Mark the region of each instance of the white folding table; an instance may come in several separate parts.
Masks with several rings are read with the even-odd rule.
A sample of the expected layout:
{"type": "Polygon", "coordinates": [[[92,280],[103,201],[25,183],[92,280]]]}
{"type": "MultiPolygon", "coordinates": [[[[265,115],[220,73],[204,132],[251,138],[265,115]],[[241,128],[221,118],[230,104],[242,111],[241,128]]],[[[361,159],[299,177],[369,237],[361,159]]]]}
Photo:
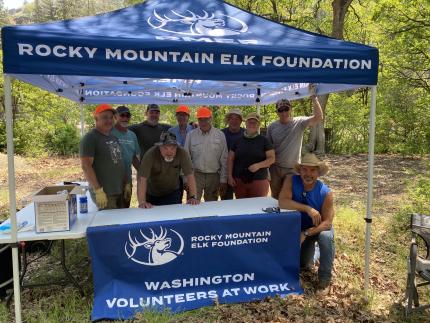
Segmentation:
{"type": "Polygon", "coordinates": [[[278,207],[278,201],[270,197],[259,197],[255,198],[228,200],[209,202],[204,202],[198,205],[191,205],[185,204],[177,205],[155,206],[149,209],[134,208],[124,209],[104,210],[96,213],[90,225],[92,227],[110,225],[117,225],[135,223],[186,219],[190,218],[214,216],[226,216],[246,214],[252,214],[263,213],[263,209],[274,207],[278,207]]]}
{"type": "MultiPolygon", "coordinates": [[[[135,223],[185,219],[192,218],[218,216],[225,216],[262,213],[263,209],[277,207],[278,201],[270,197],[265,197],[205,202],[198,205],[191,205],[185,204],[177,205],[155,206],[150,209],[133,208],[123,209],[117,209],[98,211],[87,192],[88,202],[88,213],[80,214],[78,211],[78,217],[70,231],[53,232],[45,233],[37,233],[33,230],[29,231],[18,232],[17,237],[19,242],[42,240],[61,240],[61,264],[67,279],[74,284],[82,294],[83,290],[75,279],[70,273],[65,264],[66,257],[65,252],[65,240],[84,238],[88,227],[128,224],[135,223]]],[[[34,215],[34,203],[31,203],[17,213],[17,219],[18,223],[25,221],[34,225],[35,220],[34,215]]],[[[12,243],[10,234],[0,234],[0,244],[12,243]]],[[[24,251],[23,268],[20,279],[22,283],[26,269],[26,257],[24,251]]],[[[23,287],[29,287],[40,286],[41,284],[23,285],[23,287]]]]}
{"type": "MultiPolygon", "coordinates": [[[[92,201],[88,191],[87,193],[88,205],[88,213],[80,214],[80,206],[78,202],[78,214],[75,222],[69,231],[64,231],[40,233],[35,233],[35,223],[34,202],[31,203],[17,213],[17,223],[27,222],[28,226],[32,226],[32,229],[27,231],[17,231],[17,237],[18,243],[23,242],[41,240],[49,240],[51,241],[60,240],[60,258],[63,271],[67,280],[71,282],[80,292],[83,296],[83,290],[76,280],[69,271],[66,265],[66,261],[65,240],[84,238],[86,235],[86,231],[97,211],[97,207],[92,201]]],[[[27,284],[23,285],[23,281],[27,268],[27,257],[24,244],[24,251],[22,255],[22,265],[20,277],[20,282],[22,287],[35,287],[47,284],[27,284]]],[[[0,234],[0,244],[8,244],[12,243],[10,232],[7,234],[0,234]]],[[[48,285],[60,283],[62,284],[65,282],[52,282],[48,285]]],[[[4,223],[7,224],[11,220],[7,219],[4,223]]]]}

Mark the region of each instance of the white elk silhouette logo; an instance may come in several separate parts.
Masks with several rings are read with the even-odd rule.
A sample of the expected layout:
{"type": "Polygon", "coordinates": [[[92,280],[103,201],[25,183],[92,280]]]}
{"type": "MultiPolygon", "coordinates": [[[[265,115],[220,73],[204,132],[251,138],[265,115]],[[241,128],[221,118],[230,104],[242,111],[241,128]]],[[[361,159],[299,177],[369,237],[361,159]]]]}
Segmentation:
{"type": "Polygon", "coordinates": [[[144,239],[141,243],[136,237],[132,237],[129,230],[129,241],[125,243],[125,253],[127,254],[128,258],[137,263],[152,266],[163,265],[177,258],[177,257],[182,251],[184,246],[184,242],[182,237],[179,233],[172,229],[168,229],[179,237],[180,245],[177,251],[167,249],[172,246],[172,238],[167,237],[168,230],[164,230],[160,225],[160,234],[156,235],[154,231],[150,229],[151,233],[151,237],[147,237],[140,229],[139,232],[144,239]],[[142,246],[149,250],[147,262],[134,258],[137,249],[142,246]],[[131,252],[128,251],[131,247],[131,252]]]}
{"type": "Polygon", "coordinates": [[[167,16],[166,14],[162,16],[154,10],[153,13],[155,18],[151,17],[148,18],[148,24],[155,29],[161,30],[172,33],[187,35],[202,35],[216,37],[236,35],[246,32],[248,30],[248,26],[242,21],[234,17],[228,16],[220,13],[219,16],[223,16],[235,21],[239,28],[235,29],[226,27],[226,21],[220,18],[216,18],[214,13],[210,14],[203,9],[203,15],[198,15],[187,9],[187,15],[180,14],[173,10],[171,11],[175,17],[173,18],[167,16]],[[178,31],[165,28],[167,24],[172,25],[172,23],[180,23],[189,26],[189,31],[178,31]]]}

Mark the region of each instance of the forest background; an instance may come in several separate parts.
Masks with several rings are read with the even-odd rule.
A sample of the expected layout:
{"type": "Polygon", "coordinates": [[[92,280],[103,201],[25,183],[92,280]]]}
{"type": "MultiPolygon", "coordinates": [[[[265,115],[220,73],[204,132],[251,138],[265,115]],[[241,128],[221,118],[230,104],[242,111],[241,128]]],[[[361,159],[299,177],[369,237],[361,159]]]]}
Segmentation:
{"type": "MultiPolygon", "coordinates": [[[[428,312],[418,313],[405,320],[402,303],[406,282],[406,263],[410,238],[409,215],[412,211],[430,214],[430,121],[430,0],[228,0],[227,2],[275,21],[333,37],[374,46],[379,49],[380,59],[376,117],[375,176],[371,265],[371,292],[363,298],[364,215],[366,210],[366,182],[370,90],[361,90],[319,97],[325,109],[325,120],[322,129],[325,136],[325,146],[321,148],[307,141],[309,149],[324,149],[332,168],[324,180],[333,190],[336,197],[336,254],[333,286],[329,295],[319,296],[314,289],[316,275],[301,277],[305,295],[287,299],[273,298],[259,302],[209,307],[179,315],[145,312],[132,322],[399,322],[430,322],[428,312]]],[[[83,179],[78,157],[80,112],[77,104],[19,81],[13,81],[14,142],[16,153],[20,155],[15,157],[18,207],[25,206],[27,197],[45,183],[57,183],[65,179],[83,179]]],[[[23,312],[26,322],[87,322],[92,306],[92,277],[85,239],[67,241],[71,273],[80,278],[85,290],[84,298],[71,286],[45,289],[25,289],[22,293],[23,312]]],[[[24,1],[22,8],[7,10],[0,0],[0,27],[7,25],[37,23],[97,14],[125,7],[143,1],[115,0],[46,0],[24,1]]],[[[0,77],[0,221],[8,217],[7,164],[6,159],[5,115],[3,93],[3,79],[0,77]]],[[[51,274],[61,276],[57,261],[60,251],[54,246],[53,256],[44,261],[34,261],[30,272],[36,283],[52,281],[51,274]]],[[[309,99],[294,102],[294,115],[310,114],[312,110],[309,99]]],[[[262,106],[263,128],[277,118],[273,105],[262,106]]],[[[224,127],[224,116],[229,107],[213,107],[215,126],[224,127]]],[[[13,309],[0,302],[0,322],[13,322],[13,309]]],[[[162,122],[175,123],[174,106],[162,106],[162,122]]],[[[144,105],[132,105],[133,123],[143,121],[145,109],[144,105]]],[[[89,105],[85,107],[87,130],[94,125],[92,114],[94,106],[89,105]]],[[[430,295],[428,290],[420,299],[428,302],[430,295]]],[[[256,107],[242,107],[245,114],[256,107]]]]}
{"type": "MultiPolygon", "coordinates": [[[[426,154],[430,153],[430,123],[428,119],[430,109],[430,0],[269,0],[228,0],[234,5],[270,19],[296,27],[330,36],[377,47],[380,53],[379,79],[378,85],[375,153],[426,154]]],[[[14,145],[17,154],[34,157],[53,155],[74,155],[78,152],[80,111],[77,104],[19,81],[13,81],[14,145]]],[[[320,130],[326,135],[324,152],[339,154],[367,152],[370,90],[364,89],[319,98],[325,107],[324,129],[320,130]]],[[[25,1],[21,8],[8,10],[0,0],[0,27],[6,25],[38,23],[97,14],[125,7],[143,1],[121,0],[45,0],[25,1]]],[[[3,83],[0,79],[0,153],[6,149],[5,113],[3,95],[3,83]]],[[[275,109],[271,105],[262,107],[263,128],[276,119],[275,109]]],[[[300,100],[295,105],[295,115],[310,114],[312,109],[309,100],[300,100]]],[[[173,106],[163,106],[162,111],[162,121],[175,125],[173,106]]],[[[134,105],[130,107],[133,115],[132,122],[137,123],[144,119],[144,106],[134,105]]],[[[229,107],[213,107],[215,114],[215,125],[223,128],[223,117],[229,107]]],[[[95,106],[87,105],[85,111],[87,128],[93,126],[92,112],[95,106]]],[[[242,107],[245,113],[256,107],[242,107]]]]}

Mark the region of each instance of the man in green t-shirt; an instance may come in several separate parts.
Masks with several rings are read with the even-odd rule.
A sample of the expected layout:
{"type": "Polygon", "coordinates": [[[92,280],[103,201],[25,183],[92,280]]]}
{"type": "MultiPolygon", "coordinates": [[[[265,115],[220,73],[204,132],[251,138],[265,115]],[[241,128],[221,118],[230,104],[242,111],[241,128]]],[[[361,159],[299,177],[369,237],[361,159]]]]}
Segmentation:
{"type": "Polygon", "coordinates": [[[111,132],[111,134],[118,139],[121,149],[125,170],[127,174],[127,181],[124,187],[123,202],[123,208],[129,208],[132,194],[132,165],[137,171],[140,163],[139,157],[140,155],[140,148],[135,133],[129,130],[128,127],[131,116],[130,110],[125,105],[117,107],[115,116],[116,122],[111,132]]]}
{"type": "Polygon", "coordinates": [[[187,202],[189,204],[200,204],[196,197],[196,184],[190,157],[186,151],[178,145],[175,135],[167,132],[163,132],[160,137],[160,141],[147,151],[142,159],[138,173],[137,190],[138,202],[140,208],[150,208],[154,205],[160,205],[181,204],[181,188],[179,184],[179,177],[181,170],[187,180],[190,193],[187,202]]]}
{"type": "Polygon", "coordinates": [[[96,107],[94,114],[95,122],[95,127],[83,137],[80,143],[80,153],[81,165],[86,179],[89,183],[91,196],[99,209],[109,209],[122,208],[123,194],[123,189],[127,179],[122,156],[120,145],[117,138],[110,134],[113,126],[114,110],[109,104],[101,104],[96,107]]]}

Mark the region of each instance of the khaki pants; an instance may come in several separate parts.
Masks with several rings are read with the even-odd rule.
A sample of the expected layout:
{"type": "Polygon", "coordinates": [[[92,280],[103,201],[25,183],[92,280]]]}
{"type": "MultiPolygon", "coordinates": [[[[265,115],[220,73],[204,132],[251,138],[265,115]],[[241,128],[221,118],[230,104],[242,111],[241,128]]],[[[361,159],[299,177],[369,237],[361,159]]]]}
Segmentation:
{"type": "Polygon", "coordinates": [[[271,194],[273,198],[278,199],[279,194],[282,188],[283,182],[286,176],[295,174],[294,170],[291,168],[286,168],[275,165],[271,165],[273,166],[270,166],[270,178],[271,176],[270,184],[271,194]]]}
{"type": "Polygon", "coordinates": [[[220,177],[218,173],[204,173],[195,171],[194,175],[195,175],[197,191],[197,199],[200,200],[203,194],[205,201],[216,201],[218,200],[220,181],[220,177]]]}

